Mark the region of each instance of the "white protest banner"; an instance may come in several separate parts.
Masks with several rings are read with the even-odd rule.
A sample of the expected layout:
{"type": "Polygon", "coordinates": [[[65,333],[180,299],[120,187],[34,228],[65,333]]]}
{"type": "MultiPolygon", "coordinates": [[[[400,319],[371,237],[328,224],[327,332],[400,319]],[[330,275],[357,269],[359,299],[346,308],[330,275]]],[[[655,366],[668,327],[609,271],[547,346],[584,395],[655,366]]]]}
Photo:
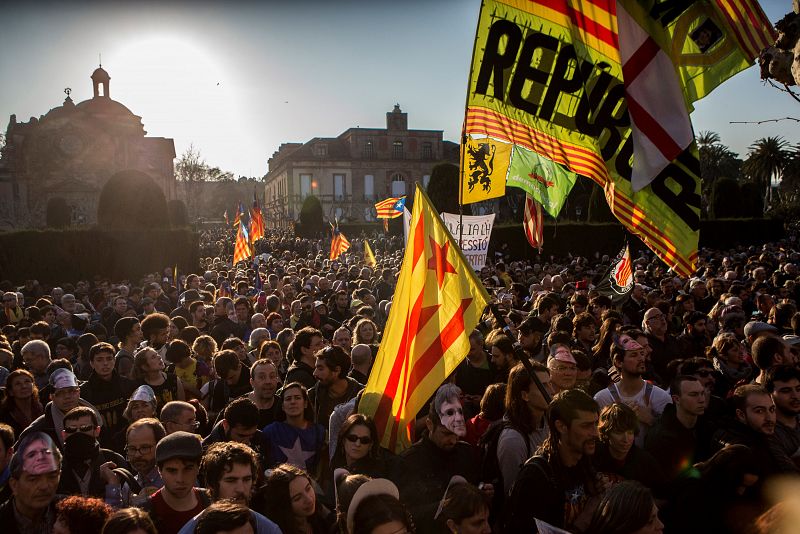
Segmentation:
{"type": "Polygon", "coordinates": [[[442,213],[440,217],[457,243],[460,235],[462,251],[473,269],[480,269],[484,267],[495,216],[494,214],[479,216],[463,216],[463,232],[461,231],[460,218],[459,214],[442,213]]]}

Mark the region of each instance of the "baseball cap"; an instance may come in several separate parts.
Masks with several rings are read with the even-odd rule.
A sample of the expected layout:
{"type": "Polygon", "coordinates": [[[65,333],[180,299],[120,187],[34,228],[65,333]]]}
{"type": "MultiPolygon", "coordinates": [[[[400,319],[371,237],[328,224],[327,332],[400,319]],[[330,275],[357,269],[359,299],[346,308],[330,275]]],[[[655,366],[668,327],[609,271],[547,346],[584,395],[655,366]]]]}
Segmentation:
{"type": "Polygon", "coordinates": [[[200,459],[203,454],[202,444],[198,435],[183,431],[177,431],[162,438],[156,445],[156,462],[160,464],[171,459],[177,458],[190,459],[200,459]]]}
{"type": "Polygon", "coordinates": [[[74,387],[78,387],[79,385],[75,374],[67,368],[61,368],[56,370],[49,376],[49,382],[53,389],[60,389],[74,387]]]}
{"type": "Polygon", "coordinates": [[[744,327],[744,333],[745,337],[750,337],[751,335],[755,335],[762,332],[766,332],[775,333],[779,331],[775,326],[759,321],[749,321],[744,327]]]}

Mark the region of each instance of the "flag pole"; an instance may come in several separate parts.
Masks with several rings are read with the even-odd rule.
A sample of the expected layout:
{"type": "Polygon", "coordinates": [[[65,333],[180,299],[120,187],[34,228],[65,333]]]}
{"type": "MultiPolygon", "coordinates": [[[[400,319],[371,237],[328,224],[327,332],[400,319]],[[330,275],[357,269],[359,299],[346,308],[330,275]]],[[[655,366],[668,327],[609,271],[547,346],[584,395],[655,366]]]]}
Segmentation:
{"type": "Polygon", "coordinates": [[[464,165],[465,161],[465,148],[467,139],[466,128],[466,123],[468,112],[469,96],[472,88],[473,76],[473,62],[477,45],[478,33],[480,26],[481,14],[484,8],[484,0],[481,0],[481,3],[476,23],[476,27],[475,36],[473,40],[472,52],[470,56],[470,60],[468,82],[468,86],[465,97],[464,118],[462,125],[460,152],[459,179],[459,233],[458,240],[459,248],[462,249],[463,235],[463,180],[465,173],[464,165]]]}

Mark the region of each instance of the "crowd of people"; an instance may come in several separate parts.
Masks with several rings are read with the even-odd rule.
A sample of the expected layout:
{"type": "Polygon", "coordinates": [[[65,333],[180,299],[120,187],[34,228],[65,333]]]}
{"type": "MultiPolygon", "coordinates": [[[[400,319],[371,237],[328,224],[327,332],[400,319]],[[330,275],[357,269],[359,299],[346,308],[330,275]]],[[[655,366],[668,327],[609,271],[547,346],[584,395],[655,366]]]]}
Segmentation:
{"type": "Polygon", "coordinates": [[[8,534],[120,534],[417,533],[565,532],[594,533],[778,532],[797,515],[794,483],[800,473],[800,312],[800,255],[789,241],[727,251],[702,250],[696,276],[682,280],[646,252],[633,261],[634,287],[620,304],[595,289],[611,264],[607,256],[542,259],[538,262],[499,255],[478,273],[493,301],[470,336],[466,357],[418,415],[412,446],[398,453],[383,448],[375,420],[357,410],[390,313],[403,252],[401,238],[386,239],[377,249],[378,266],[368,266],[356,245],[338,260],[327,260],[326,242],[273,233],[260,242],[253,264],[231,266],[229,233],[205,231],[198,274],[154,273],[135,281],[85,280],[49,285],[33,281],[1,281],[0,360],[0,523],[8,534]]]}

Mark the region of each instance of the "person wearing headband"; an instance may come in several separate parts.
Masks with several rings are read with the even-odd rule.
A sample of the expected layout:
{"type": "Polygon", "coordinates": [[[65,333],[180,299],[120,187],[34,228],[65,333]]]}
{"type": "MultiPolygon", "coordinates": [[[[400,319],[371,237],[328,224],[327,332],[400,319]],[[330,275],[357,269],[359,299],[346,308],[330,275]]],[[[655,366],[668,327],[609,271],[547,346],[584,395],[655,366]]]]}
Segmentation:
{"type": "Polygon", "coordinates": [[[24,532],[51,532],[56,519],[57,490],[61,472],[61,453],[52,438],[44,432],[31,432],[19,441],[9,466],[10,477],[9,481],[13,497],[0,505],[0,522],[3,526],[3,534],[20,534],[24,532]]]}

